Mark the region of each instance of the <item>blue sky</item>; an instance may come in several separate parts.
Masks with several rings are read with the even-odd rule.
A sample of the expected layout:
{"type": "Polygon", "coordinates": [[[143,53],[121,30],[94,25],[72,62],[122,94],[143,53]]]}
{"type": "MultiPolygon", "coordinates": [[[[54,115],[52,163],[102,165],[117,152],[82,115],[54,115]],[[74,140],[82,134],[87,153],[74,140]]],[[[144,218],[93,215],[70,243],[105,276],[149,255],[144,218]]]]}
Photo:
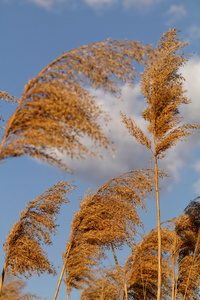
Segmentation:
{"type": "MultiPolygon", "coordinates": [[[[20,96],[27,81],[36,75],[48,64],[63,53],[80,46],[102,41],[109,38],[122,40],[126,38],[156,45],[162,34],[170,28],[175,27],[181,31],[180,36],[189,43],[185,53],[194,53],[182,71],[186,81],[185,85],[192,103],[181,109],[186,122],[199,123],[200,115],[200,2],[195,0],[91,0],[0,0],[0,33],[1,39],[0,62],[1,85],[0,90],[9,92],[17,97],[20,96]]],[[[0,179],[1,185],[1,227],[0,243],[3,244],[13,223],[18,221],[20,211],[25,208],[27,203],[55,184],[59,180],[75,181],[77,189],[70,198],[70,205],[63,206],[58,221],[60,225],[57,236],[53,239],[54,243],[48,251],[51,260],[55,262],[55,267],[62,264],[61,256],[68,238],[72,216],[74,211],[78,210],[79,203],[78,196],[83,196],[87,189],[100,186],[110,178],[131,170],[149,167],[149,153],[131,138],[121,122],[119,115],[120,110],[127,112],[136,119],[140,126],[144,126],[140,114],[145,105],[140,93],[139,82],[133,90],[126,86],[122,87],[123,104],[100,91],[93,91],[104,108],[111,113],[113,120],[105,131],[115,143],[116,152],[114,157],[105,153],[103,160],[89,158],[84,161],[72,161],[68,158],[63,158],[75,171],[73,176],[55,168],[26,157],[11,159],[5,164],[1,165],[0,179]]],[[[189,202],[200,194],[200,134],[195,134],[185,142],[180,143],[169,151],[160,165],[168,172],[169,178],[163,183],[161,193],[161,217],[162,221],[179,215],[189,202]]],[[[43,299],[46,294],[47,299],[52,299],[56,286],[58,277],[44,276],[29,279],[26,290],[38,294],[43,299]]],[[[156,225],[155,199],[148,199],[148,213],[141,215],[148,231],[156,225]]],[[[16,106],[1,105],[2,113],[5,119],[12,114],[16,106]]],[[[61,300],[66,298],[65,286],[63,282],[58,298],[61,300]]],[[[0,266],[2,269],[4,253],[1,245],[0,256],[0,266]]],[[[119,254],[121,262],[128,253],[126,249],[119,254]]],[[[78,299],[78,293],[72,292],[72,299],[78,299]]]]}

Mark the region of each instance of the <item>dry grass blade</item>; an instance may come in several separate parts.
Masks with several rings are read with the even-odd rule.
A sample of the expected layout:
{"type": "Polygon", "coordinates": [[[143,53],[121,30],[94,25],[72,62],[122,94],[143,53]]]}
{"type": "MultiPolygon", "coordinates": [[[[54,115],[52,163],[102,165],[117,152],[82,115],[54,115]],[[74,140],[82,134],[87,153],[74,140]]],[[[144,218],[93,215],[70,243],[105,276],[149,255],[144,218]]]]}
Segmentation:
{"type": "MultiPolygon", "coordinates": [[[[17,98],[13,96],[6,92],[2,91],[0,91],[0,99],[3,100],[7,101],[8,102],[18,102],[17,98]]],[[[4,122],[4,118],[0,115],[0,121],[3,122],[4,122]]],[[[0,126],[0,129],[4,129],[4,127],[2,126],[0,126]]]]}
{"type": "MultiPolygon", "coordinates": [[[[138,232],[137,227],[142,227],[142,223],[138,215],[138,211],[145,208],[145,200],[148,194],[153,192],[153,188],[154,172],[150,169],[145,170],[131,171],[113,179],[105,184],[94,193],[88,193],[82,201],[79,212],[75,214],[72,224],[71,229],[70,239],[66,247],[64,258],[65,260],[54,299],[56,299],[59,288],[64,271],[64,269],[69,277],[66,282],[70,283],[71,278],[80,278],[81,274],[81,269],[87,267],[84,263],[94,265],[94,260],[95,254],[100,256],[104,255],[104,250],[114,246],[119,248],[126,243],[131,247],[134,242],[135,236],[138,232]],[[92,256],[85,260],[85,249],[92,246],[93,248],[93,258],[92,256]],[[83,265],[80,259],[76,261],[76,255],[73,260],[73,251],[75,254],[79,252],[79,256],[84,258],[83,265]],[[72,269],[67,269],[70,265],[69,260],[73,261],[72,269]]],[[[83,280],[83,282],[88,279],[87,278],[83,280]]],[[[82,284],[78,281],[78,285],[82,284]]],[[[67,290],[71,290],[68,286],[67,290]]],[[[71,284],[74,285],[75,281],[71,284]]]]}
{"type": "Polygon", "coordinates": [[[177,219],[175,230],[176,234],[179,238],[180,244],[178,251],[177,260],[177,266],[178,270],[177,278],[176,291],[177,299],[181,298],[182,299],[198,299],[200,292],[200,229],[200,203],[196,200],[191,201],[184,211],[184,214],[177,219]]]}
{"type": "Polygon", "coordinates": [[[140,209],[145,209],[145,200],[147,196],[153,192],[153,188],[154,172],[150,169],[145,170],[131,171],[114,178],[98,189],[95,193],[89,192],[81,202],[80,209],[75,215],[72,222],[70,238],[65,251],[63,268],[54,298],[56,299],[63,274],[65,269],[67,277],[66,282],[70,283],[74,286],[76,281],[71,281],[71,278],[78,279],[82,275],[81,270],[88,266],[93,266],[99,258],[105,254],[105,249],[109,249],[113,247],[119,248],[126,243],[131,247],[134,243],[135,236],[138,232],[137,227],[142,227],[143,225],[139,217],[138,213],[140,209]],[[83,264],[77,255],[83,257],[83,264]]]}
{"type": "MultiPolygon", "coordinates": [[[[152,230],[149,234],[145,235],[141,242],[137,244],[128,258],[126,264],[126,275],[128,283],[128,289],[129,299],[140,300],[142,299],[147,300],[152,300],[157,298],[157,294],[158,270],[158,237],[157,230],[152,230]]],[[[162,299],[168,299],[171,292],[171,288],[170,279],[171,271],[170,267],[166,253],[169,252],[171,244],[171,232],[164,227],[162,230],[162,248],[163,254],[161,264],[162,262],[162,299]]]]}
{"type": "Polygon", "coordinates": [[[74,186],[70,186],[70,184],[66,182],[58,182],[58,183],[34,200],[30,201],[25,210],[21,212],[20,220],[14,224],[6,240],[4,248],[6,253],[5,266],[5,270],[15,275],[24,275],[25,277],[32,276],[37,272],[39,276],[42,272],[55,273],[54,267],[43,250],[42,248],[42,244],[50,245],[52,243],[50,235],[55,234],[57,225],[56,220],[60,210],[61,204],[65,202],[69,202],[65,195],[74,189],[74,186]]]}
{"type": "Polygon", "coordinates": [[[144,134],[142,130],[138,127],[134,121],[134,120],[129,117],[128,118],[125,114],[121,113],[122,122],[126,125],[126,127],[131,135],[135,137],[136,141],[137,141],[141,144],[145,146],[149,149],[151,150],[151,142],[147,135],[144,134]]]}
{"type": "Polygon", "coordinates": [[[72,157],[83,158],[88,154],[95,155],[96,151],[94,147],[92,151],[84,144],[84,138],[89,138],[93,142],[93,146],[99,145],[107,149],[112,149],[112,144],[104,134],[98,122],[102,117],[106,123],[108,119],[93,97],[89,92],[88,87],[99,88],[116,96],[120,96],[120,82],[128,82],[133,85],[136,74],[136,70],[133,66],[133,61],[140,63],[144,57],[145,49],[139,42],[127,41],[117,41],[107,40],[107,41],[81,47],[62,55],[42,70],[38,76],[28,82],[15,112],[8,121],[4,133],[0,149],[0,159],[4,159],[24,155],[29,155],[41,159],[50,163],[56,163],[60,166],[68,170],[67,166],[56,156],[55,149],[72,157]]]}
{"type": "MultiPolygon", "coordinates": [[[[187,104],[191,101],[186,97],[184,87],[184,79],[178,69],[183,66],[187,60],[184,54],[183,49],[188,45],[178,38],[178,30],[174,28],[163,35],[155,49],[149,49],[145,63],[145,67],[144,72],[141,77],[141,90],[146,100],[147,105],[142,114],[144,119],[149,122],[148,130],[150,135],[155,135],[156,145],[155,151],[152,150],[156,156],[161,158],[165,156],[166,150],[175,145],[179,141],[191,134],[194,130],[198,129],[200,125],[193,124],[188,124],[180,125],[184,118],[180,115],[179,108],[180,104],[187,104]]],[[[138,142],[150,149],[151,147],[151,143],[149,139],[135,123],[132,119],[122,114],[122,120],[128,128],[131,135],[135,137],[138,142]]]]}
{"type": "Polygon", "coordinates": [[[142,76],[141,86],[142,92],[146,99],[148,106],[143,112],[143,118],[149,122],[149,132],[155,135],[157,147],[155,150],[155,155],[163,157],[167,149],[175,145],[177,141],[181,140],[185,137],[192,133],[193,130],[199,128],[199,125],[194,124],[194,125],[189,124],[178,126],[184,119],[180,116],[179,107],[182,104],[187,104],[191,101],[186,97],[184,87],[184,79],[181,73],[178,73],[180,67],[184,65],[187,59],[184,54],[183,50],[188,44],[183,42],[178,38],[178,31],[174,28],[163,35],[156,48],[151,51],[149,51],[146,65],[144,73],[142,76]]]}
{"type": "Polygon", "coordinates": [[[39,297],[34,294],[28,293],[23,293],[22,290],[26,285],[26,283],[20,279],[12,277],[10,277],[9,280],[6,280],[6,284],[4,285],[1,297],[1,300],[32,300],[34,299],[39,300],[39,297]]]}
{"type": "Polygon", "coordinates": [[[128,243],[131,248],[137,233],[138,233],[137,228],[143,226],[138,214],[140,209],[145,209],[145,200],[148,194],[153,193],[154,173],[151,169],[131,171],[114,178],[105,184],[94,193],[88,193],[81,204],[80,213],[81,211],[82,216],[79,230],[84,231],[84,238],[89,240],[93,243],[103,246],[109,249],[112,245],[117,248],[121,247],[124,243],[128,243]]]}
{"type": "Polygon", "coordinates": [[[102,270],[97,270],[98,276],[93,279],[93,280],[89,282],[88,286],[84,288],[81,294],[80,299],[83,300],[100,300],[98,299],[104,300],[109,299],[116,300],[121,299],[121,295],[120,284],[117,277],[117,273],[116,270],[110,269],[100,269],[102,270]]]}
{"type": "Polygon", "coordinates": [[[91,244],[83,241],[79,238],[77,239],[75,238],[72,245],[65,269],[65,281],[67,292],[67,299],[70,299],[70,293],[72,288],[79,289],[83,289],[89,282],[93,281],[94,277],[94,273],[93,268],[97,267],[102,254],[101,248],[91,244]]]}
{"type": "Polygon", "coordinates": [[[13,96],[6,92],[2,91],[0,91],[0,99],[7,101],[18,102],[17,98],[14,96],[13,96]]]}

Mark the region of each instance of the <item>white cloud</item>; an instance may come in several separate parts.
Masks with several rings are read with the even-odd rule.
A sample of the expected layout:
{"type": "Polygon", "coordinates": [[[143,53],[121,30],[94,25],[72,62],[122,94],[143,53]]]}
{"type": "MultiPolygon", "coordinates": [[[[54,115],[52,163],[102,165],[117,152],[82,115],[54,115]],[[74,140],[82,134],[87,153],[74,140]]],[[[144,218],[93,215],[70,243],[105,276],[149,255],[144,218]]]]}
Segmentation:
{"type": "MultiPolygon", "coordinates": [[[[182,69],[182,73],[186,80],[185,85],[187,92],[188,97],[191,99],[191,103],[187,105],[184,105],[181,109],[181,113],[185,116],[185,122],[199,124],[200,122],[200,57],[196,55],[195,55],[187,62],[186,66],[182,69]]],[[[194,186],[194,191],[198,194],[200,194],[200,160],[196,160],[193,164],[193,168],[197,175],[199,179],[194,183],[193,188],[194,186]]],[[[191,143],[187,143],[187,147],[183,150],[198,148],[200,148],[200,140],[199,135],[193,135],[190,139],[191,143]]]]}
{"type": "Polygon", "coordinates": [[[196,194],[199,195],[200,195],[200,179],[194,183],[193,187],[195,191],[196,194]]]}
{"type": "Polygon", "coordinates": [[[121,121],[120,115],[120,111],[122,111],[133,117],[141,128],[145,129],[145,121],[142,119],[141,114],[145,104],[140,98],[140,89],[138,85],[133,89],[125,85],[122,90],[122,96],[124,100],[122,103],[119,99],[113,99],[110,95],[105,95],[101,92],[95,92],[95,95],[98,96],[98,103],[103,105],[104,110],[109,111],[112,119],[109,123],[109,126],[103,129],[105,133],[114,143],[116,151],[117,152],[108,154],[104,150],[102,161],[95,158],[88,157],[86,160],[82,161],[71,160],[67,158],[65,160],[69,166],[75,170],[75,175],[96,185],[103,183],[107,180],[114,176],[116,176],[133,169],[139,169],[148,167],[150,155],[143,146],[139,145],[129,133],[125,126],[121,121]]]}
{"type": "Polygon", "coordinates": [[[193,186],[195,191],[197,195],[200,195],[200,160],[197,160],[194,165],[194,168],[197,173],[199,177],[199,179],[195,182],[193,186]]]}
{"type": "Polygon", "coordinates": [[[199,160],[195,161],[195,162],[193,166],[194,170],[196,171],[197,175],[199,178],[193,185],[194,190],[197,195],[200,195],[200,160],[199,160]]]}
{"type": "Polygon", "coordinates": [[[107,9],[114,5],[114,4],[118,2],[118,0],[84,0],[85,3],[91,7],[98,10],[99,9],[107,9]]]}
{"type": "Polygon", "coordinates": [[[200,175],[200,160],[197,160],[195,163],[194,168],[200,175]]]}
{"type": "MultiPolygon", "coordinates": [[[[110,111],[112,120],[109,124],[109,127],[105,128],[105,132],[115,144],[116,151],[114,160],[111,156],[104,152],[102,161],[89,157],[84,161],[66,160],[69,165],[75,170],[75,174],[82,179],[87,180],[96,185],[104,182],[110,178],[116,176],[133,169],[148,168],[151,154],[147,149],[136,142],[130,135],[121,120],[119,114],[120,110],[133,117],[137,124],[144,130],[146,130],[146,124],[140,115],[146,104],[141,96],[139,83],[133,90],[126,85],[122,89],[122,96],[125,101],[113,100],[111,97],[100,92],[95,92],[95,94],[106,111],[110,111]]],[[[185,123],[199,123],[200,101],[200,57],[193,57],[181,71],[186,79],[186,87],[188,91],[188,97],[192,98],[192,102],[181,109],[181,115],[185,115],[185,123]]],[[[182,142],[168,151],[166,157],[158,165],[170,174],[173,181],[177,182],[181,180],[181,170],[183,166],[187,166],[191,167],[193,158],[191,154],[194,149],[200,146],[200,139],[196,139],[196,135],[192,135],[186,142],[182,142]]]]}
{"type": "Polygon", "coordinates": [[[178,21],[187,15],[187,12],[184,6],[185,5],[171,5],[168,11],[167,10],[167,15],[168,15],[170,19],[168,20],[167,25],[169,26],[178,21]]]}
{"type": "MultiPolygon", "coordinates": [[[[146,124],[140,115],[146,104],[140,93],[140,87],[138,83],[133,90],[126,85],[122,89],[123,102],[113,98],[109,95],[105,95],[101,92],[93,92],[98,98],[98,103],[102,104],[104,109],[111,113],[112,120],[104,131],[110,138],[114,142],[116,151],[114,159],[110,153],[103,152],[103,159],[100,160],[89,157],[84,161],[78,161],[65,158],[66,163],[75,170],[75,174],[80,178],[98,186],[112,177],[116,176],[128,171],[149,167],[149,159],[152,155],[147,149],[136,142],[131,136],[121,121],[119,112],[122,111],[131,116],[142,129],[146,131],[146,124]]],[[[171,177],[171,185],[174,181],[179,182],[181,179],[181,171],[184,166],[188,166],[191,168],[194,164],[200,166],[195,161],[191,154],[193,150],[200,146],[200,139],[194,134],[185,142],[180,142],[177,146],[170,149],[167,153],[165,158],[159,163],[159,167],[164,169],[171,177]]],[[[193,100],[189,105],[184,105],[181,109],[181,115],[185,116],[184,123],[199,123],[200,105],[200,57],[196,56],[189,60],[189,61],[181,71],[186,80],[187,96],[193,100]]],[[[195,183],[194,189],[197,190],[198,183],[195,183]]],[[[198,172],[200,177],[200,172],[196,168],[194,171],[198,172]]]]}
{"type": "Polygon", "coordinates": [[[54,7],[55,5],[67,2],[67,0],[29,0],[29,2],[34,3],[34,4],[44,8],[48,10],[54,7]]]}
{"type": "MultiPolygon", "coordinates": [[[[132,6],[140,8],[145,9],[160,2],[162,0],[82,0],[86,5],[92,8],[97,11],[101,11],[112,7],[117,4],[120,5],[125,8],[128,8],[132,6]]],[[[72,6],[77,7],[80,0],[79,1],[75,0],[28,0],[29,3],[32,3],[45,9],[48,10],[54,9],[56,6],[57,8],[61,7],[61,4],[68,3],[69,3],[69,1],[72,6]]],[[[25,0],[21,0],[23,3],[28,2],[25,0]]],[[[8,0],[2,0],[5,1],[10,1],[8,0]]]]}
{"type": "Polygon", "coordinates": [[[126,8],[127,7],[133,6],[143,8],[147,8],[160,2],[160,0],[123,0],[123,4],[126,8]]]}
{"type": "Polygon", "coordinates": [[[128,8],[132,6],[142,8],[147,8],[160,2],[160,0],[83,0],[86,4],[90,6],[96,10],[100,9],[104,9],[109,8],[114,5],[117,4],[121,4],[124,8],[128,8]]]}
{"type": "Polygon", "coordinates": [[[192,57],[182,69],[181,71],[183,75],[186,80],[185,83],[185,87],[187,91],[187,96],[191,99],[192,103],[188,105],[184,105],[181,109],[182,112],[185,116],[186,114],[187,122],[195,123],[199,123],[200,119],[200,67],[200,57],[196,55],[192,57]]]}

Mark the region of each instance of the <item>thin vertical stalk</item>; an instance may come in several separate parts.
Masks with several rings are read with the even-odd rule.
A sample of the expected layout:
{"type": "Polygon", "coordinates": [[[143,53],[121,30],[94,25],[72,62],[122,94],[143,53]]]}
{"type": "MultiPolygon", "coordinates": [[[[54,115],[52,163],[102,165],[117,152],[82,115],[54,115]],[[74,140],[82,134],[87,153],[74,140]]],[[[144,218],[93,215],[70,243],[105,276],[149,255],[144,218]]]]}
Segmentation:
{"type": "Polygon", "coordinates": [[[59,279],[56,290],[53,300],[56,300],[57,299],[57,295],[59,290],[62,279],[65,269],[68,257],[69,257],[69,253],[71,249],[72,243],[72,239],[68,247],[67,252],[65,256],[65,258],[62,269],[59,279]]]}
{"type": "Polygon", "coordinates": [[[175,300],[175,291],[176,287],[175,268],[176,260],[177,244],[177,235],[175,231],[175,238],[174,249],[172,251],[172,273],[173,271],[172,276],[172,300],[175,300]]]}
{"type": "Polygon", "coordinates": [[[123,294],[124,294],[125,298],[125,300],[128,300],[127,295],[125,291],[124,285],[122,279],[120,270],[117,259],[116,254],[112,243],[111,245],[113,254],[115,262],[117,269],[120,282],[123,294]]]}
{"type": "Polygon", "coordinates": [[[172,273],[173,271],[172,278],[172,300],[176,299],[174,298],[175,296],[175,255],[173,255],[172,260],[172,273]]]}
{"type": "Polygon", "coordinates": [[[4,262],[4,264],[1,277],[0,286],[0,296],[1,298],[2,291],[4,280],[6,268],[6,262],[4,262]]]}
{"type": "Polygon", "coordinates": [[[158,179],[157,159],[157,158],[155,155],[155,168],[156,186],[156,193],[157,211],[157,218],[158,236],[158,285],[157,296],[157,300],[161,300],[161,283],[162,285],[161,278],[162,271],[161,268],[161,234],[160,217],[160,209],[159,196],[158,179]]]}
{"type": "Polygon", "coordinates": [[[67,300],[70,300],[70,287],[67,286],[67,300]]]}
{"type": "Polygon", "coordinates": [[[125,296],[127,300],[128,298],[127,285],[126,281],[124,285],[125,291],[125,296]]]}
{"type": "Polygon", "coordinates": [[[161,300],[161,287],[162,281],[161,276],[162,272],[161,267],[161,234],[160,215],[160,210],[159,193],[158,174],[157,158],[156,151],[156,138],[155,129],[154,132],[154,153],[155,167],[155,171],[156,189],[156,194],[157,212],[157,219],[158,237],[158,277],[157,296],[157,300],[161,300]]]}
{"type": "Polygon", "coordinates": [[[174,300],[176,300],[178,289],[178,285],[179,271],[179,265],[177,268],[177,273],[175,283],[175,289],[174,296],[174,300]]]}
{"type": "Polygon", "coordinates": [[[70,300],[70,293],[71,291],[70,284],[67,280],[68,274],[65,273],[66,279],[66,288],[67,296],[67,300],[70,300]]]}
{"type": "Polygon", "coordinates": [[[142,280],[143,294],[144,300],[146,299],[146,292],[144,284],[144,280],[143,275],[141,261],[141,255],[140,258],[140,269],[141,273],[140,271],[142,280]]]}
{"type": "Polygon", "coordinates": [[[195,249],[193,257],[191,266],[189,271],[189,275],[188,275],[186,287],[184,297],[183,299],[185,300],[186,298],[187,293],[189,285],[190,278],[192,269],[195,261],[198,250],[200,238],[200,228],[198,231],[197,243],[196,241],[195,249]]]}

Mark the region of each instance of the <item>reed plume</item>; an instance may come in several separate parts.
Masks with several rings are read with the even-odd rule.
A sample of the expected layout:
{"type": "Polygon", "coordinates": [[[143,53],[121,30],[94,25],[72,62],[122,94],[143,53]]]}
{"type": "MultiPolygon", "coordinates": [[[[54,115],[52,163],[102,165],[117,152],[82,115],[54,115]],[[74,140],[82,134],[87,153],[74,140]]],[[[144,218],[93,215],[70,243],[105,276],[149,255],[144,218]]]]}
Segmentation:
{"type": "Polygon", "coordinates": [[[105,255],[105,250],[113,249],[115,248],[120,249],[124,244],[128,244],[131,248],[134,243],[135,237],[138,232],[138,227],[144,227],[138,215],[140,209],[145,209],[145,200],[147,196],[153,192],[153,186],[154,172],[147,169],[145,170],[131,171],[114,178],[109,181],[101,187],[95,192],[90,192],[86,194],[80,205],[80,210],[75,215],[72,221],[70,239],[66,246],[64,257],[64,263],[60,278],[54,298],[56,299],[61,281],[64,272],[72,278],[78,278],[82,275],[81,270],[85,268],[87,264],[92,266],[95,262],[94,258],[98,261],[101,256],[105,255]],[[76,259],[78,252],[83,261],[76,259]],[[92,251],[87,252],[88,246],[92,251]],[[70,256],[73,263],[74,264],[70,264],[70,256]],[[86,262],[85,266],[82,265],[86,262]],[[75,255],[73,260],[74,253],[75,255]]]}
{"type": "Polygon", "coordinates": [[[8,102],[18,102],[18,101],[16,97],[11,95],[8,93],[4,91],[0,91],[0,99],[4,100],[8,102]]]}
{"type": "Polygon", "coordinates": [[[102,249],[98,246],[81,239],[81,236],[76,236],[73,241],[67,261],[65,267],[65,279],[64,281],[66,285],[67,296],[67,300],[70,300],[70,293],[72,288],[81,290],[92,281],[95,279],[95,273],[94,268],[98,267],[100,260],[103,256],[102,249]]]}
{"type": "Polygon", "coordinates": [[[200,204],[197,197],[195,200],[191,201],[189,205],[185,209],[183,213],[177,220],[175,226],[175,236],[179,243],[176,243],[177,247],[176,248],[176,275],[174,281],[173,299],[184,299],[182,300],[198,299],[200,295],[200,230],[200,204]]]}
{"type": "MultiPolygon", "coordinates": [[[[162,247],[162,258],[166,258],[170,264],[171,267],[170,277],[171,284],[169,286],[169,293],[171,289],[171,299],[174,300],[198,299],[200,294],[199,285],[200,287],[200,278],[199,274],[200,266],[200,218],[200,205],[197,197],[195,200],[191,201],[180,216],[162,223],[162,245],[164,244],[164,248],[162,247]]],[[[165,272],[166,268],[162,271],[165,272]]]]}
{"type": "Polygon", "coordinates": [[[92,300],[90,299],[97,300],[102,299],[102,300],[106,299],[110,299],[115,300],[121,299],[121,295],[120,282],[119,283],[118,277],[117,270],[111,268],[109,269],[98,269],[96,273],[98,274],[94,279],[89,282],[87,286],[83,289],[80,298],[80,300],[92,300]]]}
{"type": "Polygon", "coordinates": [[[69,182],[59,182],[49,189],[37,198],[29,202],[25,210],[21,212],[20,220],[14,224],[5,242],[4,248],[6,255],[4,266],[1,279],[1,291],[5,273],[6,272],[16,275],[22,275],[27,278],[34,275],[35,273],[39,274],[46,272],[50,274],[55,274],[55,269],[52,263],[48,259],[47,255],[42,248],[42,244],[48,245],[52,245],[51,234],[55,235],[57,226],[56,222],[62,203],[67,203],[70,201],[66,198],[66,194],[70,192],[74,189],[74,186],[70,186],[69,182]]]}
{"type": "MultiPolygon", "coordinates": [[[[16,97],[13,96],[6,92],[2,91],[0,91],[0,99],[5,101],[8,102],[14,103],[18,101],[16,97]]],[[[0,124],[0,129],[4,129],[6,127],[2,126],[4,121],[3,115],[2,117],[0,114],[0,121],[2,124],[1,126],[0,124]]]]}
{"type": "Polygon", "coordinates": [[[30,293],[24,293],[21,291],[25,288],[26,284],[27,283],[18,278],[14,278],[14,276],[8,276],[8,278],[6,278],[6,282],[4,285],[1,297],[1,300],[32,300],[34,299],[39,300],[39,298],[37,295],[30,293]]]}
{"type": "MultiPolygon", "coordinates": [[[[25,155],[40,159],[49,163],[54,163],[70,172],[70,170],[55,151],[57,151],[71,157],[82,158],[89,154],[96,156],[95,146],[101,146],[107,149],[113,149],[112,144],[102,131],[99,121],[103,119],[104,123],[108,122],[108,117],[97,103],[94,96],[89,92],[89,87],[102,90],[116,96],[120,96],[120,82],[128,82],[132,84],[137,73],[133,65],[133,61],[139,63],[144,59],[145,48],[139,42],[107,40],[107,41],[85,46],[72,50],[56,59],[42,70],[38,75],[27,83],[14,113],[8,120],[4,132],[0,147],[0,160],[25,155]],[[92,141],[92,149],[86,146],[85,139],[88,138],[92,141]]],[[[0,96],[11,101],[11,96],[5,92],[1,92],[0,96]]]]}
{"type": "MultiPolygon", "coordinates": [[[[158,238],[157,229],[154,229],[144,236],[142,240],[133,248],[131,253],[128,258],[125,265],[125,271],[128,284],[127,285],[129,299],[142,300],[140,299],[148,300],[152,300],[157,298],[158,268],[158,238]]],[[[161,262],[162,266],[162,299],[169,299],[169,295],[171,294],[171,267],[169,263],[167,253],[169,252],[171,244],[171,238],[170,231],[162,227],[162,258],[161,262]]]]}

